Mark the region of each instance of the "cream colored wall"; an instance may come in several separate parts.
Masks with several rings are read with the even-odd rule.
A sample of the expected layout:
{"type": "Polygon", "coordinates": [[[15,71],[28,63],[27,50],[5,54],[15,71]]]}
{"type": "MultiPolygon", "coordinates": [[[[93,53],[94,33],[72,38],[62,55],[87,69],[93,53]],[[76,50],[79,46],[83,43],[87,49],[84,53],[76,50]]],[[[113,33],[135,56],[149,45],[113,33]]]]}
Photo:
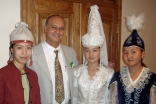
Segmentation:
{"type": "Polygon", "coordinates": [[[9,35],[14,28],[15,26],[15,22],[16,24],[19,20],[20,22],[20,0],[0,0],[0,68],[8,63],[7,62],[7,61],[9,57],[9,35]]]}
{"type": "MultiPolygon", "coordinates": [[[[130,32],[126,29],[124,16],[126,16],[130,15],[134,13],[137,15],[139,15],[142,11],[145,15],[145,20],[144,25],[145,25],[141,32],[140,30],[138,33],[142,38],[144,40],[145,46],[146,55],[144,59],[144,63],[152,70],[155,72],[156,72],[156,11],[155,13],[156,7],[156,0],[122,0],[122,22],[121,39],[121,48],[125,40],[130,34],[130,32]]],[[[121,62],[120,66],[123,66],[124,64],[121,57],[121,62]]]]}

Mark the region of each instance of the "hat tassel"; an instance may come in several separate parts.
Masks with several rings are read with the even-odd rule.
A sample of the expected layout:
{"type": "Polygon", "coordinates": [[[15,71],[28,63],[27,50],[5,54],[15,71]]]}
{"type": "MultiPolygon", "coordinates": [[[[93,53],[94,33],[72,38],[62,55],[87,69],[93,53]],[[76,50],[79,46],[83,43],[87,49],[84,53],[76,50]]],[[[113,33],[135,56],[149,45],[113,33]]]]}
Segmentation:
{"type": "Polygon", "coordinates": [[[10,64],[11,63],[13,59],[13,56],[10,50],[9,55],[9,61],[8,59],[7,64],[10,64]]]}
{"type": "Polygon", "coordinates": [[[33,62],[31,58],[30,61],[29,66],[32,66],[33,62]]]}
{"type": "Polygon", "coordinates": [[[7,64],[10,64],[11,63],[10,58],[7,62],[7,64]]]}

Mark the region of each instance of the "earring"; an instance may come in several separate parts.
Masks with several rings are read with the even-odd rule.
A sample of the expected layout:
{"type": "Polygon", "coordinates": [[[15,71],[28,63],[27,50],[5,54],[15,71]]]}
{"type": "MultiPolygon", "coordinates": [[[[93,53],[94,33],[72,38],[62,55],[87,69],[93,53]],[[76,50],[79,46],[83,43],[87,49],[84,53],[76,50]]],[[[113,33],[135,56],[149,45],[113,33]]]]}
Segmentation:
{"type": "MultiPolygon", "coordinates": [[[[29,66],[32,66],[33,62],[32,59],[32,55],[31,57],[30,55],[30,59],[29,66]]],[[[31,56],[33,53],[33,50],[32,53],[31,56]]]]}
{"type": "Polygon", "coordinates": [[[32,66],[33,62],[31,58],[30,61],[29,66],[32,66]]]}

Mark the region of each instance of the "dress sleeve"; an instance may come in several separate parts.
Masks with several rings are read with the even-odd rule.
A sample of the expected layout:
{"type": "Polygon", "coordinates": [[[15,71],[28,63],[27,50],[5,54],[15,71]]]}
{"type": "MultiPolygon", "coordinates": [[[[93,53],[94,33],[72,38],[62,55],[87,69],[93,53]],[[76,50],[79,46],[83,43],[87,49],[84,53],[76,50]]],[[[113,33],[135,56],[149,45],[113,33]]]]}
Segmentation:
{"type": "Polygon", "coordinates": [[[73,100],[72,104],[76,104],[78,99],[78,81],[76,71],[74,68],[74,76],[73,89],[73,100]]]}
{"type": "Polygon", "coordinates": [[[110,92],[109,85],[114,74],[114,70],[113,70],[109,68],[108,70],[109,70],[107,74],[108,76],[109,74],[107,81],[107,83],[105,93],[105,97],[103,98],[106,98],[104,102],[105,104],[109,104],[110,96],[110,92]],[[108,99],[109,99],[109,100],[108,101],[108,99]]]}
{"type": "Polygon", "coordinates": [[[151,89],[150,90],[150,104],[156,104],[156,85],[152,85],[151,89]]]}
{"type": "Polygon", "coordinates": [[[118,97],[117,84],[117,80],[116,82],[115,77],[113,77],[110,83],[109,88],[109,93],[110,91],[109,96],[109,104],[118,104],[118,97]]]}

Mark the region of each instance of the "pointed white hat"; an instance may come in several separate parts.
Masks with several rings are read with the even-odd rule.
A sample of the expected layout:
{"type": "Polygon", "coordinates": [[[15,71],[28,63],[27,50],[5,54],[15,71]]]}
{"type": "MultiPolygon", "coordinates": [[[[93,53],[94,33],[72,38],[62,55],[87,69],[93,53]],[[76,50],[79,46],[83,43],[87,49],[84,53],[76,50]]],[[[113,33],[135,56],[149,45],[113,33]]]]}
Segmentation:
{"type": "MultiPolygon", "coordinates": [[[[104,32],[103,27],[103,26],[100,14],[98,10],[99,9],[97,5],[92,5],[90,9],[91,9],[90,12],[88,22],[88,28],[87,32],[82,38],[82,43],[83,47],[99,46],[101,50],[100,57],[100,63],[101,63],[106,66],[108,66],[108,59],[107,52],[106,41],[104,32]]],[[[86,61],[85,58],[84,61],[86,61]]]]}

